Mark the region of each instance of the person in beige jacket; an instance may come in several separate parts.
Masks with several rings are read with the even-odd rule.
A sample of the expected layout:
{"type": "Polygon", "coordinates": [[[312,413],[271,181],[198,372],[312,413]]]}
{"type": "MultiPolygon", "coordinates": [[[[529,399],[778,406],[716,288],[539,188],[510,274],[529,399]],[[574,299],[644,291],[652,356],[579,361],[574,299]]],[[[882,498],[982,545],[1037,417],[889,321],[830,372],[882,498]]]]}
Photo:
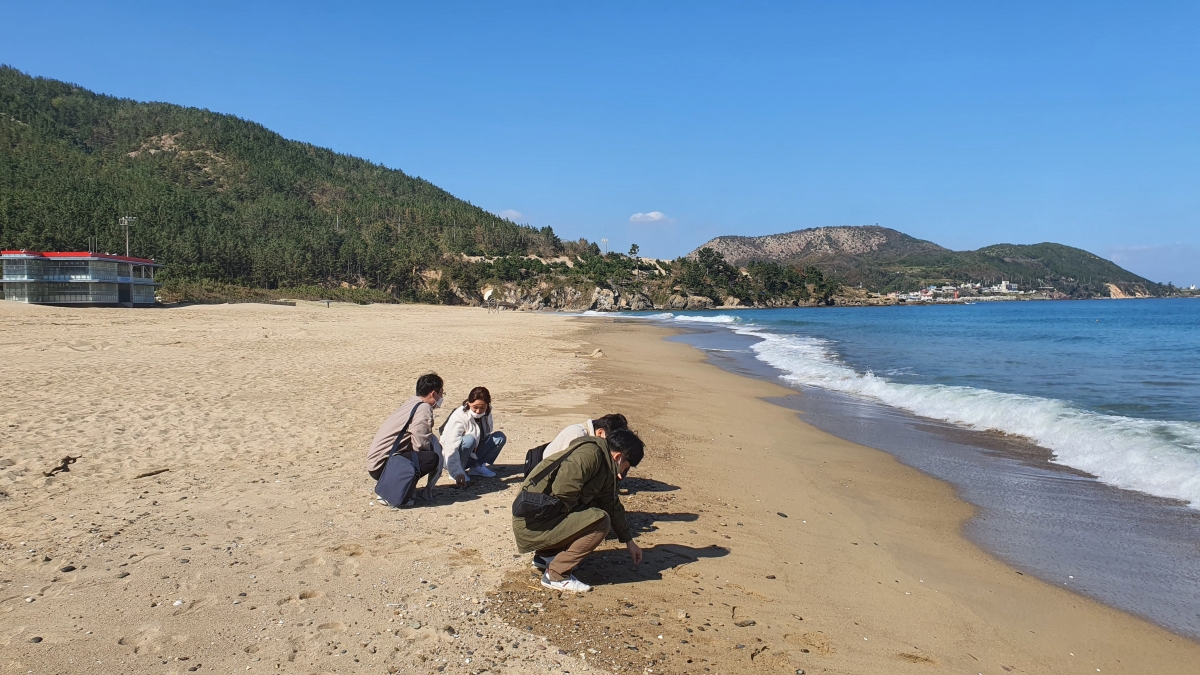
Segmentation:
{"type": "Polygon", "coordinates": [[[428,476],[427,484],[421,496],[428,501],[432,501],[434,484],[441,475],[441,454],[438,440],[434,433],[434,410],[441,406],[444,396],[443,379],[434,372],[417,378],[416,395],[408,399],[387,418],[377,432],[369,447],[366,460],[366,470],[371,477],[378,482],[399,434],[404,433],[401,442],[408,437],[411,441],[411,452],[415,453],[420,469],[417,481],[422,476],[428,476]]]}

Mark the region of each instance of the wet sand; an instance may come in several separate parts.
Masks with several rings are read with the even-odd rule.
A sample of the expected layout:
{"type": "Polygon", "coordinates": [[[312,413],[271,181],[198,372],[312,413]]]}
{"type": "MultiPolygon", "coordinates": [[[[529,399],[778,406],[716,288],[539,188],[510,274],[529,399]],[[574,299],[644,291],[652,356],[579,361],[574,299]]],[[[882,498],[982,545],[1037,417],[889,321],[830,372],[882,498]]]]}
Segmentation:
{"type": "Polygon", "coordinates": [[[8,672],[387,672],[536,673],[610,669],[614,672],[999,673],[1194,673],[1200,645],[1126,614],[1019,573],[979,550],[960,533],[972,510],[945,485],[878,452],[820,432],[764,398],[792,393],[778,386],[721,371],[689,346],[663,341],[663,329],[595,319],[414,306],[210,306],[138,311],[41,308],[0,303],[1,385],[10,395],[0,414],[0,662],[8,672]],[[559,597],[540,588],[525,556],[515,557],[507,515],[524,451],[567,424],[614,410],[625,412],[649,444],[648,458],[633,474],[624,497],[648,560],[635,569],[614,539],[578,571],[594,593],[559,597]],[[445,376],[451,403],[476,384],[487,385],[496,397],[497,425],[509,435],[500,479],[478,480],[467,491],[442,486],[436,506],[396,511],[374,505],[361,458],[379,422],[409,393],[414,377],[432,368],[445,376]],[[40,475],[67,454],[81,456],[66,474],[40,475]]]}

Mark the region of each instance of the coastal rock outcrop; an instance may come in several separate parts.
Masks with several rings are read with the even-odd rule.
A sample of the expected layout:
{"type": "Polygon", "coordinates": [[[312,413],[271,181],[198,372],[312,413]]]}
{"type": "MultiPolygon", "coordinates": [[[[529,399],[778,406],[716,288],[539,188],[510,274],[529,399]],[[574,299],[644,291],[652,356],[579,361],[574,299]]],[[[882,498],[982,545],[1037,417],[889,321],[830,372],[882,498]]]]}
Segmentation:
{"type": "Polygon", "coordinates": [[[653,303],[644,293],[635,293],[629,296],[628,309],[632,311],[639,311],[656,309],[653,303]]]}
{"type": "Polygon", "coordinates": [[[590,308],[596,311],[613,311],[617,309],[617,295],[613,290],[596,287],[593,292],[591,306],[590,308]]]}
{"type": "Polygon", "coordinates": [[[463,288],[457,285],[453,285],[450,289],[452,294],[460,302],[457,304],[462,304],[474,307],[482,306],[483,300],[481,294],[475,290],[463,288]]]}

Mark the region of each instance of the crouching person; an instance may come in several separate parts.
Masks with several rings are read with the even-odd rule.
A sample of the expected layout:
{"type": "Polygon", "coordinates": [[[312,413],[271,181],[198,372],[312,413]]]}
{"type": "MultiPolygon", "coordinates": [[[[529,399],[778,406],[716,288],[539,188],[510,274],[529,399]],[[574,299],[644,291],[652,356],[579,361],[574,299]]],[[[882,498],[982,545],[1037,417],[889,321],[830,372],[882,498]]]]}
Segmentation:
{"type": "Polygon", "coordinates": [[[421,497],[432,502],[434,484],[440,475],[441,459],[437,437],[433,435],[434,410],[441,406],[443,399],[443,379],[434,372],[421,376],[417,381],[415,395],[407,400],[386,419],[377,432],[368,449],[366,468],[371,478],[378,482],[393,452],[410,462],[414,452],[419,466],[418,482],[421,476],[428,476],[427,484],[421,497]]]}
{"type": "Polygon", "coordinates": [[[495,473],[489,467],[497,458],[506,442],[503,432],[495,431],[492,415],[490,391],[484,387],[476,387],[470,391],[466,401],[452,412],[443,426],[440,441],[443,453],[443,463],[447,471],[460,487],[471,481],[468,474],[483,477],[496,477],[495,473]]]}
{"type": "Polygon", "coordinates": [[[627,418],[623,414],[612,413],[593,420],[586,420],[582,423],[571,425],[563,429],[546,447],[544,453],[544,457],[550,457],[558,454],[567,448],[574,439],[586,436],[592,436],[603,438],[613,430],[628,428],[627,418]]]}
{"type": "Polygon", "coordinates": [[[621,429],[607,433],[607,438],[588,436],[575,439],[559,457],[545,459],[533,470],[522,485],[522,491],[551,497],[559,501],[556,514],[540,519],[513,517],[513,528],[518,550],[522,553],[534,552],[533,566],[545,570],[540,583],[549,589],[578,592],[590,591],[592,587],[575,578],[572,572],[606,537],[611,528],[626,546],[635,565],[642,561],[642,551],[633,540],[617,490],[617,477],[639,463],[644,455],[644,444],[631,430],[621,429]]]}

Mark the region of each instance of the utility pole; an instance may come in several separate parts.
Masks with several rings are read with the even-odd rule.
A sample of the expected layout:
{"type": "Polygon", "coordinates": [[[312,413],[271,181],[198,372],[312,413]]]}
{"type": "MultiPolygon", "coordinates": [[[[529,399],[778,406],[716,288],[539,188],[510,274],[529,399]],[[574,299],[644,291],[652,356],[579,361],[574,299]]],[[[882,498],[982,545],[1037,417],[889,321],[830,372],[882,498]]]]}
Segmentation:
{"type": "Polygon", "coordinates": [[[600,240],[604,247],[605,251],[605,255],[609,254],[608,253],[608,245],[609,239],[607,238],[603,238],[600,240]]]}
{"type": "Polygon", "coordinates": [[[136,217],[124,216],[119,219],[119,224],[125,227],[126,253],[126,257],[130,257],[130,251],[129,228],[136,219],[136,217]]]}

